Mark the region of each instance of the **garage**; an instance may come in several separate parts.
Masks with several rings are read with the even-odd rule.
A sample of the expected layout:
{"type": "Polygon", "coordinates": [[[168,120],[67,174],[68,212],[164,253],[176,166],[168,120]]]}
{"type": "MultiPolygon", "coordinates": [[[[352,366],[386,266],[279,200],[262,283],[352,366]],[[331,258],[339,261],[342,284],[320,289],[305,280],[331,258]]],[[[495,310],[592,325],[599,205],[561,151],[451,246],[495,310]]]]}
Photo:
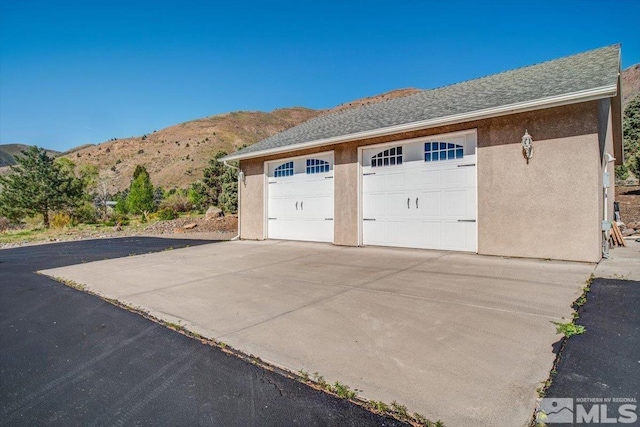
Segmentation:
{"type": "Polygon", "coordinates": [[[334,232],[334,201],[333,152],[326,152],[310,156],[290,158],[266,163],[268,177],[267,194],[267,231],[269,239],[300,240],[304,241],[333,242],[334,232]]]}
{"type": "Polygon", "coordinates": [[[362,228],[362,244],[369,245],[403,247],[477,252],[477,193],[476,156],[477,136],[475,131],[441,135],[363,148],[361,152],[362,166],[362,228]]]}

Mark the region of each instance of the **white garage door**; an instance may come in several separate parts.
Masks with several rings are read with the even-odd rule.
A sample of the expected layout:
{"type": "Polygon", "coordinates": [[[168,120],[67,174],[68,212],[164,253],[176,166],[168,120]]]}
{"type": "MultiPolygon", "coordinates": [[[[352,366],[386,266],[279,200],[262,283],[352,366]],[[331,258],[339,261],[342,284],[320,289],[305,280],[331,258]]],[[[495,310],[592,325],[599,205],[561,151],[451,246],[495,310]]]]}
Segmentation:
{"type": "Polygon", "coordinates": [[[268,237],[274,239],[282,239],[327,242],[333,242],[334,232],[334,196],[333,153],[324,153],[306,157],[281,160],[268,163],[268,237]]]}
{"type": "Polygon", "coordinates": [[[363,220],[362,227],[363,244],[477,252],[476,223],[476,132],[471,133],[437,136],[417,141],[374,147],[363,150],[362,205],[363,220]]]}

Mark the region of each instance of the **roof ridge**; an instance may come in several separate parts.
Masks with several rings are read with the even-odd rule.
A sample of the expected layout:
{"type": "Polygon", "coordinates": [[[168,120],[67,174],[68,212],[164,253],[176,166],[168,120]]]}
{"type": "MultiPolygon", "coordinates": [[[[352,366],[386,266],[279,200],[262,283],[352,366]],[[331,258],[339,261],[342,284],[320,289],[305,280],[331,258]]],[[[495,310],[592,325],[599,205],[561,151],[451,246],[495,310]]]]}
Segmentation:
{"type": "Polygon", "coordinates": [[[429,89],[424,89],[424,91],[435,90],[451,87],[469,82],[487,78],[511,73],[553,62],[567,59],[592,53],[598,51],[608,49],[615,47],[620,49],[621,43],[614,44],[592,49],[585,51],[564,56],[552,59],[545,60],[540,62],[519,67],[510,69],[473,78],[450,84],[429,89]]]}
{"type": "Polygon", "coordinates": [[[350,114],[355,111],[376,107],[392,103],[397,100],[421,96],[426,92],[436,91],[457,86],[471,82],[520,71],[552,62],[566,60],[578,56],[586,55],[597,51],[609,49],[614,47],[620,49],[622,43],[617,43],[585,51],[547,60],[536,63],[481,76],[450,84],[427,89],[418,89],[419,92],[401,97],[391,99],[383,100],[374,104],[368,104],[357,106],[353,108],[330,112],[317,116],[305,122],[300,125],[313,121],[335,115],[336,117],[343,114],[350,114]]]}
{"type": "Polygon", "coordinates": [[[520,104],[591,90],[611,88],[617,80],[620,70],[620,50],[622,46],[618,43],[525,66],[430,89],[422,89],[414,94],[323,114],[283,131],[235,153],[235,155],[297,145],[304,142],[319,141],[410,123],[417,123],[442,117],[454,117],[501,106],[520,104]]]}

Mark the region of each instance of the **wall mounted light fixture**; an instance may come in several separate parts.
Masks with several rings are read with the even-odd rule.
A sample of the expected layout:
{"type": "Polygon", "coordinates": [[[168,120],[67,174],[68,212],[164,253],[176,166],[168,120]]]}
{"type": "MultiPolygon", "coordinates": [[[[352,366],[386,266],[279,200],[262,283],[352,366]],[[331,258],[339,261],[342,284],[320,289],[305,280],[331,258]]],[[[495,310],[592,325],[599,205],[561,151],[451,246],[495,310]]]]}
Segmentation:
{"type": "Polygon", "coordinates": [[[529,135],[527,130],[525,130],[525,133],[522,138],[522,152],[528,164],[530,159],[533,157],[533,141],[531,135],[529,135]]]}
{"type": "Polygon", "coordinates": [[[241,169],[238,174],[238,178],[240,182],[244,184],[245,182],[245,175],[243,171],[241,169]]]}

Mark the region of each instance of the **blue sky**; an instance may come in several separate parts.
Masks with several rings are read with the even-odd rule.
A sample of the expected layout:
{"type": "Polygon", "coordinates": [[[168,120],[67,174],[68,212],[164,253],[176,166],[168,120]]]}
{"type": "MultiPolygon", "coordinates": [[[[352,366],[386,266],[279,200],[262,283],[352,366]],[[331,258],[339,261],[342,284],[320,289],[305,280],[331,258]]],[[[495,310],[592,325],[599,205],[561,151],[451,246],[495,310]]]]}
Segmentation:
{"type": "Polygon", "coordinates": [[[270,111],[277,108],[295,106],[329,108],[347,101],[405,87],[432,88],[621,42],[623,67],[640,62],[640,38],[638,32],[639,0],[616,1],[439,1],[254,1],[150,1],[94,0],[62,1],[0,0],[0,144],[27,143],[64,151],[77,145],[145,134],[180,122],[230,111],[249,110],[270,111]]]}

